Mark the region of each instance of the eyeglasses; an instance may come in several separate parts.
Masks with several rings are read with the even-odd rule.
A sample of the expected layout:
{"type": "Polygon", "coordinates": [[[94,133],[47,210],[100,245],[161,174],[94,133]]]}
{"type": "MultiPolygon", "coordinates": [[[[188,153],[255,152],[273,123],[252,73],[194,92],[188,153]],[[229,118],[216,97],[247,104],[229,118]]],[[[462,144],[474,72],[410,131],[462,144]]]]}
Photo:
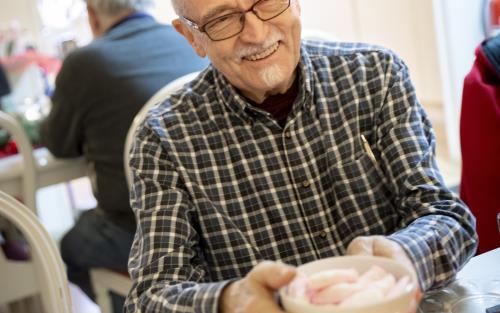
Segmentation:
{"type": "Polygon", "coordinates": [[[262,21],[268,21],[280,15],[290,7],[290,0],[259,0],[252,5],[248,10],[228,14],[215,18],[200,26],[194,22],[185,17],[181,17],[189,26],[201,32],[203,32],[213,41],[221,41],[235,36],[239,34],[243,31],[245,24],[245,17],[246,13],[251,12],[262,21]]]}

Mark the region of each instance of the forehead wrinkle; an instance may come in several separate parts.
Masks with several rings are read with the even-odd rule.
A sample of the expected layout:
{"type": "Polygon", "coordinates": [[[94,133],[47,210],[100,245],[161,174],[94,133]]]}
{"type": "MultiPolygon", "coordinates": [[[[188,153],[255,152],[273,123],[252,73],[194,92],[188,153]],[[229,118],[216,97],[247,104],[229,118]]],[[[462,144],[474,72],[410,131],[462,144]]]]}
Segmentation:
{"type": "MultiPolygon", "coordinates": [[[[241,3],[241,1],[230,1],[234,3],[230,3],[232,4],[226,3],[222,4],[214,7],[210,9],[204,14],[202,16],[200,20],[203,22],[205,22],[225,11],[235,12],[239,12],[240,8],[237,3],[241,3]]],[[[242,2],[246,3],[249,2],[253,4],[254,3],[258,1],[256,0],[252,0],[250,1],[246,0],[242,2]]]]}
{"type": "Polygon", "coordinates": [[[217,6],[208,10],[201,18],[202,23],[203,22],[207,21],[221,13],[225,11],[231,10],[235,10],[237,8],[236,7],[229,4],[224,4],[217,6]]]}

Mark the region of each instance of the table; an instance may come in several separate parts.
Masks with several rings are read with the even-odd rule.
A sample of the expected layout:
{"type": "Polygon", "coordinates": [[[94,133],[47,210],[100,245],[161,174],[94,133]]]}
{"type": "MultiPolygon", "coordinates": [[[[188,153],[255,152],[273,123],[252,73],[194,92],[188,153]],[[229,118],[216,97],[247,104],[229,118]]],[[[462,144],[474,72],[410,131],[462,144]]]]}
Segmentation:
{"type": "Polygon", "coordinates": [[[457,279],[500,279],[500,248],[482,254],[474,257],[471,259],[457,275],[457,279]]]}
{"type": "Polygon", "coordinates": [[[448,286],[440,290],[428,292],[425,296],[419,308],[418,313],[485,313],[485,308],[500,304],[500,248],[499,248],[474,257],[465,265],[457,275],[457,279],[448,286]]]}
{"type": "Polygon", "coordinates": [[[53,157],[47,149],[43,148],[34,150],[26,131],[17,119],[10,115],[0,111],[0,127],[4,128],[11,136],[12,140],[15,141],[19,151],[18,155],[7,157],[0,159],[0,190],[8,194],[22,198],[24,204],[36,214],[37,213],[36,196],[36,191],[39,188],[80,177],[85,176],[86,169],[85,162],[83,158],[59,160],[53,157]]]}
{"type": "MultiPolygon", "coordinates": [[[[35,160],[36,174],[36,186],[39,188],[79,178],[87,175],[85,158],[84,157],[72,159],[60,159],[56,158],[45,148],[39,148],[32,151],[35,160]]],[[[18,196],[22,194],[22,183],[23,163],[22,156],[20,154],[0,159],[0,190],[9,194],[18,196]]]]}

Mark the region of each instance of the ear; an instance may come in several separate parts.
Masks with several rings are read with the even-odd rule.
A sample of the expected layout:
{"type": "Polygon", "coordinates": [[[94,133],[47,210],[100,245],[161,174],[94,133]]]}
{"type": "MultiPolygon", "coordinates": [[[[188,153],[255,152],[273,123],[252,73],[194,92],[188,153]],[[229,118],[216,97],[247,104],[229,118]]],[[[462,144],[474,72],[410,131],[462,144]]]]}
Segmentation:
{"type": "Polygon", "coordinates": [[[172,24],[178,33],[185,37],[185,38],[188,42],[195,50],[198,55],[203,58],[207,55],[205,48],[201,45],[199,41],[192,32],[190,28],[186,25],[179,19],[172,20],[172,24]]]}

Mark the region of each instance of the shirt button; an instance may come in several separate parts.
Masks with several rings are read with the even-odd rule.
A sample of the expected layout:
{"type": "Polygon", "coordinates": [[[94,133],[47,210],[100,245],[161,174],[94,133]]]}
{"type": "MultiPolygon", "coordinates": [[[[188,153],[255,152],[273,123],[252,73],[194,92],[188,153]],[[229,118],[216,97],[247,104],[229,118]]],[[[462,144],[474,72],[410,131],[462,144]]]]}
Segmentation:
{"type": "Polygon", "coordinates": [[[308,180],[304,180],[302,183],[302,185],[305,189],[306,188],[310,186],[310,182],[308,180]]]}
{"type": "Polygon", "coordinates": [[[285,137],[288,139],[290,139],[292,136],[290,132],[288,131],[285,132],[285,137]]]}
{"type": "Polygon", "coordinates": [[[322,239],[325,239],[327,237],[327,233],[325,231],[321,231],[319,235],[322,239]]]}

